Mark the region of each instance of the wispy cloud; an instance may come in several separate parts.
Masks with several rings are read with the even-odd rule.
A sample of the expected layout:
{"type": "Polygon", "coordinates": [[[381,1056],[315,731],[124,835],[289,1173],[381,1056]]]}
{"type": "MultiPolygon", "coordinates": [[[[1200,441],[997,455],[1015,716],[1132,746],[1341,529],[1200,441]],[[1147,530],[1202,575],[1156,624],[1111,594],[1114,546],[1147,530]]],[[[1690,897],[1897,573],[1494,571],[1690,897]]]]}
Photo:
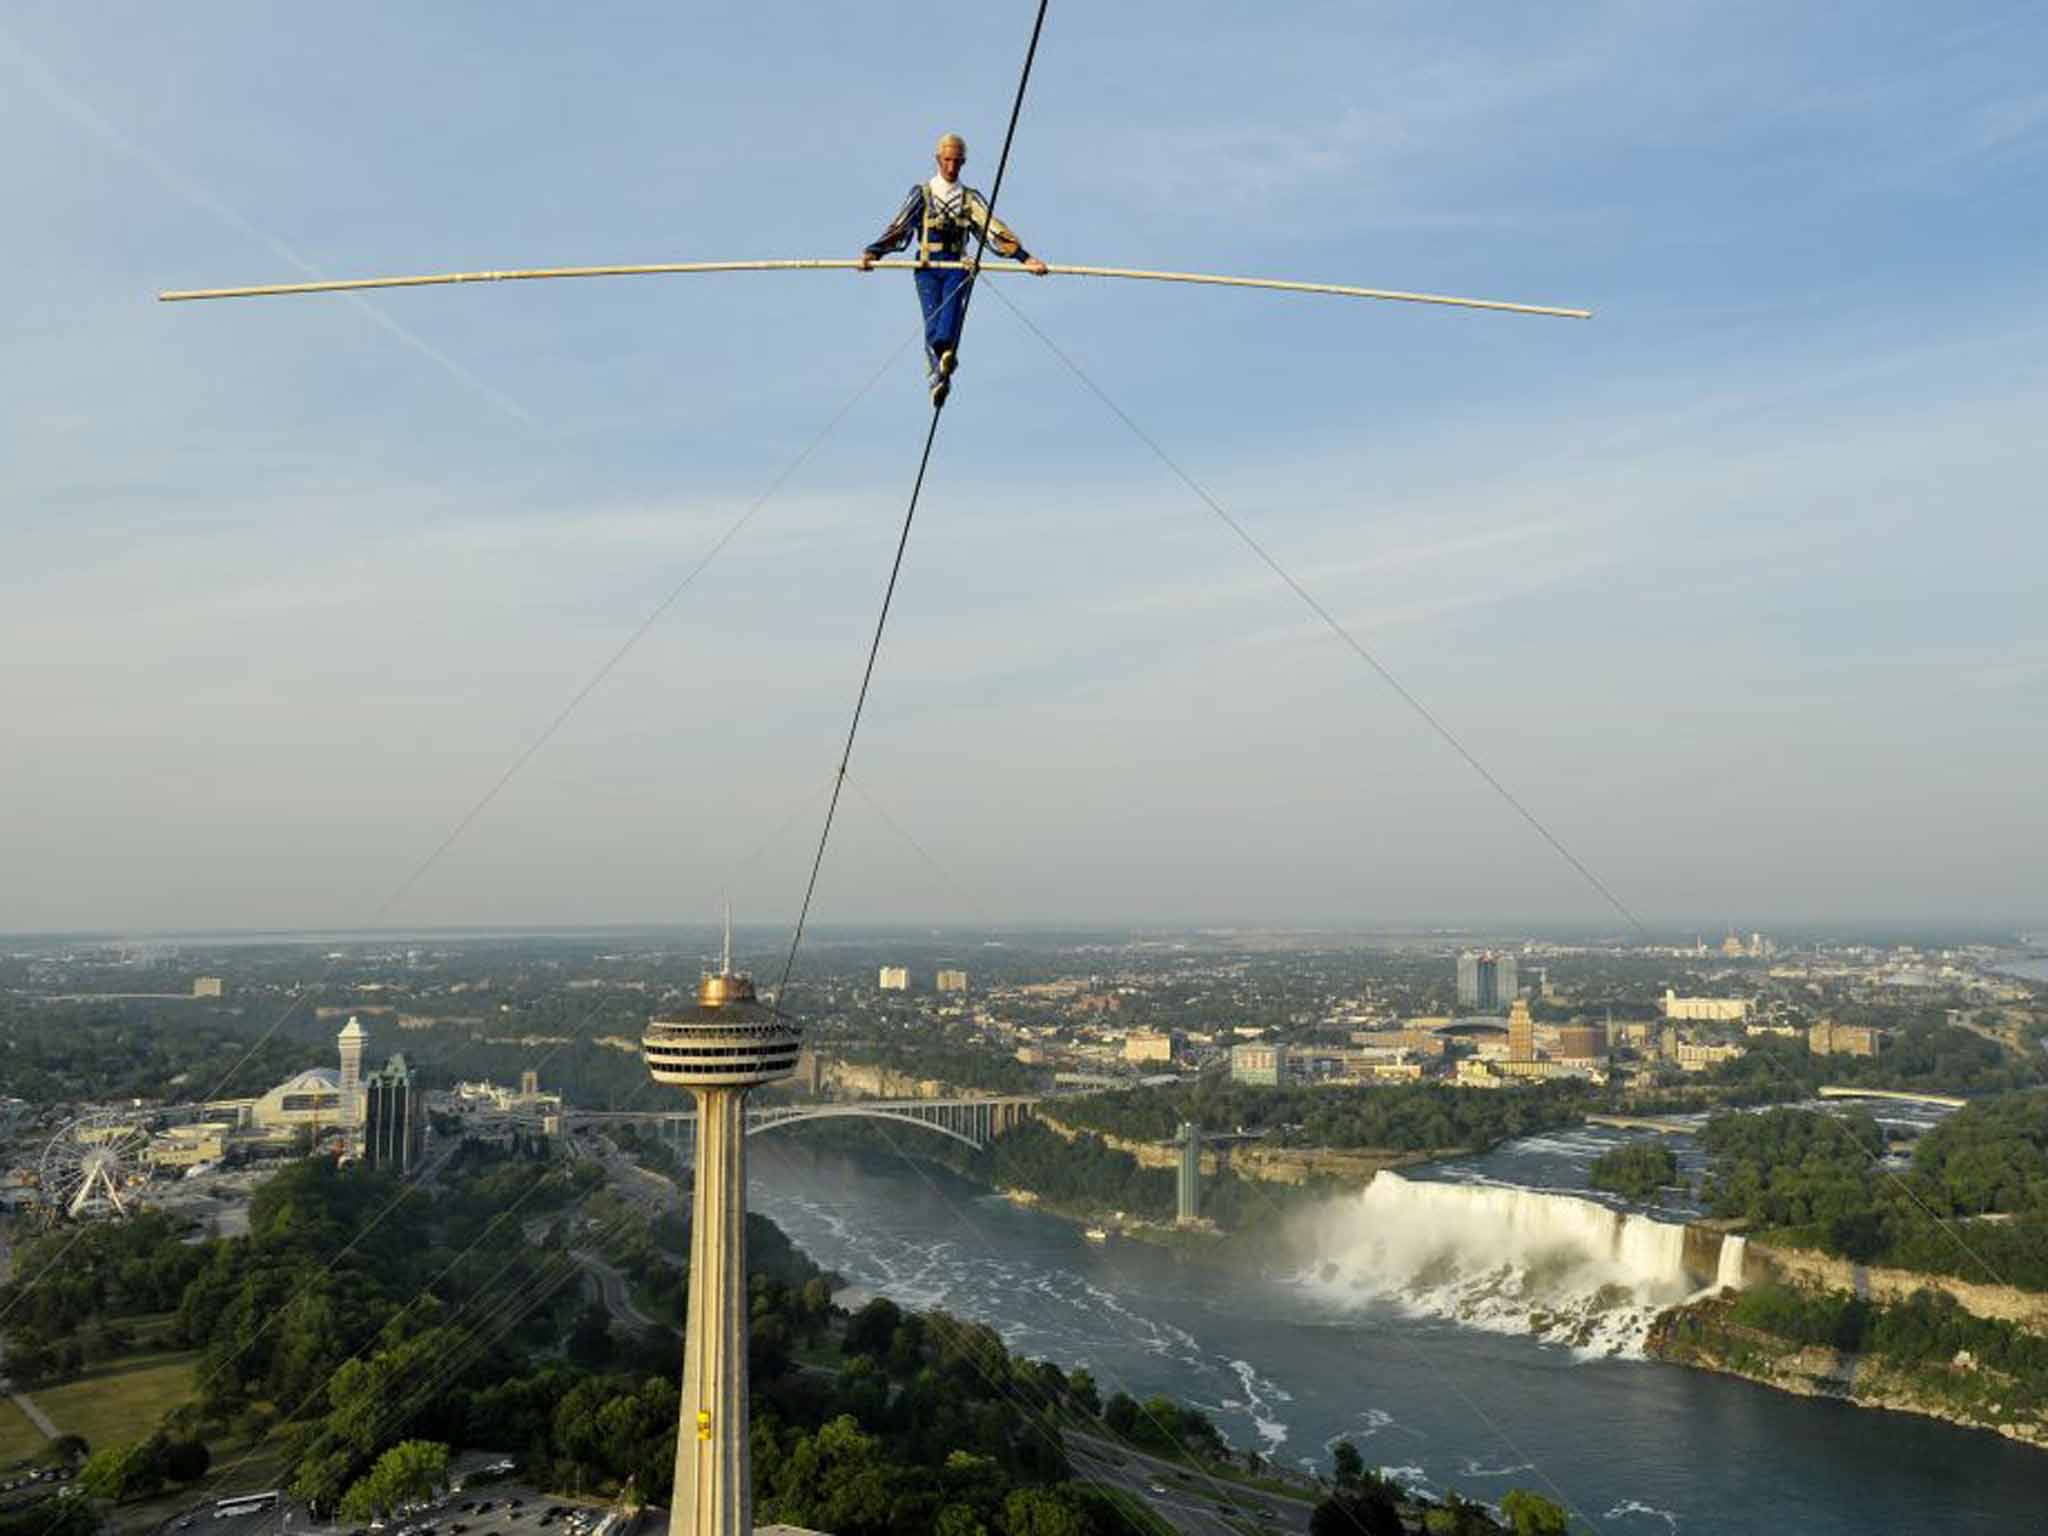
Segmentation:
{"type": "MultiPolygon", "coordinates": [[[[306,279],[329,277],[277,236],[269,233],[118,128],[111,119],[60,78],[43,59],[2,26],[0,42],[15,54],[21,77],[40,98],[102,143],[143,169],[161,188],[206,213],[272,254],[306,279]]],[[[539,427],[539,418],[506,393],[392,317],[382,307],[357,293],[339,296],[376,327],[523,426],[539,427]]]]}
{"type": "Polygon", "coordinates": [[[2040,91],[1985,104],[1977,113],[1978,147],[1987,150],[2001,148],[2018,140],[2034,136],[2048,121],[2048,91],[2040,91]]]}

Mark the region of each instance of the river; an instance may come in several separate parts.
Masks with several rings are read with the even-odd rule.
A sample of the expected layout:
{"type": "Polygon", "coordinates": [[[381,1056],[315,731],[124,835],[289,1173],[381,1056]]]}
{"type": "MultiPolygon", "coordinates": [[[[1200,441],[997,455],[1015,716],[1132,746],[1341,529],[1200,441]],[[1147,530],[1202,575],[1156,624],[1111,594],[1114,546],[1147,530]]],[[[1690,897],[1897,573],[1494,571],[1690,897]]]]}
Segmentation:
{"type": "MultiPolygon", "coordinates": [[[[1572,1507],[1592,1529],[1622,1533],[1866,1533],[2042,1530],[2048,1455],[1992,1436],[1924,1419],[1791,1396],[1745,1382],[1637,1358],[1604,1336],[1593,1350],[1531,1338],[1518,1317],[1505,1320],[1450,1288],[1396,1295],[1367,1284],[1386,1234],[1358,1199],[1317,1218],[1327,1260],[1303,1273],[1262,1279],[1227,1273],[1135,1240],[1090,1243],[1072,1224],[1015,1205],[931,1165],[808,1149],[797,1135],[753,1140],[751,1200],[818,1260],[863,1290],[995,1325],[1015,1352],[1091,1368],[1103,1392],[1167,1393],[1205,1408],[1234,1442],[1298,1464],[1327,1467],[1329,1444],[1349,1436],[1373,1463],[1412,1485],[1496,1501],[1511,1486],[1528,1486],[1572,1507]]],[[[1610,1134],[1589,1130],[1530,1138],[1385,1191],[1407,1211],[1449,1212],[1477,1234],[1507,1230],[1498,1213],[1533,1184],[1568,1190],[1610,1134]]],[[[1599,1215],[1556,1200],[1559,1213],[1581,1225],[1599,1215]]]]}

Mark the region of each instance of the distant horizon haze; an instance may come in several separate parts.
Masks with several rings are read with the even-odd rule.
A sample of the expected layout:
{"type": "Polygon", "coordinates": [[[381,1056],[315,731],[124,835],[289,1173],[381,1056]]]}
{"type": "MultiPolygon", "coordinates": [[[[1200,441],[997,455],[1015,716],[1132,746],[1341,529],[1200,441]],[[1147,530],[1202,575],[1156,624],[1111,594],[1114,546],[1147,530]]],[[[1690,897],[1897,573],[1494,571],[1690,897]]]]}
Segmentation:
{"type": "MultiPolygon", "coordinates": [[[[1325,939],[1336,945],[1372,942],[1478,948],[1529,943],[1628,949],[1689,947],[1697,938],[1717,960],[1723,938],[1760,932],[1783,950],[1789,947],[1922,944],[1958,947],[1974,944],[2017,950],[2048,949],[2048,922],[1960,922],[1944,918],[1861,923],[1787,920],[1739,929],[1677,927],[1644,935],[1609,927],[1507,919],[1462,922],[1323,918],[1313,919],[1019,919],[985,925],[929,916],[870,922],[836,921],[807,924],[806,948],[892,942],[990,944],[1048,939],[1150,941],[1192,938],[1220,941],[1235,937],[1325,939]]],[[[434,942],[655,940],[718,950],[723,932],[720,924],[649,920],[586,924],[412,925],[369,927],[326,925],[286,928],[130,928],[0,931],[0,944],[31,942],[222,944],[237,946],[434,942]]],[[[789,926],[734,919],[735,951],[788,944],[789,926]]]]}

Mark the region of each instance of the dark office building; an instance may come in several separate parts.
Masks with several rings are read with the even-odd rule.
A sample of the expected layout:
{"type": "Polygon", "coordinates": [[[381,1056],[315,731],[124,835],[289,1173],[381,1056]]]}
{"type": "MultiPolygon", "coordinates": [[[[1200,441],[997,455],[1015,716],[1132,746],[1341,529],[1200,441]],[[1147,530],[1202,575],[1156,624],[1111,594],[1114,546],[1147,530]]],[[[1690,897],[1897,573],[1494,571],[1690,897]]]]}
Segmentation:
{"type": "Polygon", "coordinates": [[[363,1082],[364,1104],[364,1161],[372,1167],[389,1169],[402,1175],[410,1172],[421,1149],[422,1093],[402,1054],[393,1054],[383,1070],[368,1075],[363,1082]]]}

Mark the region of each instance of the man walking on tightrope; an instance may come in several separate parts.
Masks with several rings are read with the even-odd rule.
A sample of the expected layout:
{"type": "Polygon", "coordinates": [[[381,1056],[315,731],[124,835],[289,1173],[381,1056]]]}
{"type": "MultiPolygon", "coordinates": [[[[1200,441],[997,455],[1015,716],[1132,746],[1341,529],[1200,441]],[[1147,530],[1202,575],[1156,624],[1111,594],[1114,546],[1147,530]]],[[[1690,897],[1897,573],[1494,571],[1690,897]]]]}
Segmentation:
{"type": "Polygon", "coordinates": [[[913,187],[885,231],[864,249],[859,269],[866,272],[883,255],[903,249],[914,237],[918,242],[916,284],[924,316],[930,392],[934,408],[944,405],[955,369],[969,273],[959,268],[933,268],[926,263],[967,261],[969,241],[977,231],[986,231],[986,245],[998,254],[1021,262],[1035,275],[1045,275],[1047,264],[1027,254],[1014,232],[992,217],[984,197],[958,179],[966,160],[965,140],[949,132],[939,140],[936,151],[937,175],[913,187]]]}

